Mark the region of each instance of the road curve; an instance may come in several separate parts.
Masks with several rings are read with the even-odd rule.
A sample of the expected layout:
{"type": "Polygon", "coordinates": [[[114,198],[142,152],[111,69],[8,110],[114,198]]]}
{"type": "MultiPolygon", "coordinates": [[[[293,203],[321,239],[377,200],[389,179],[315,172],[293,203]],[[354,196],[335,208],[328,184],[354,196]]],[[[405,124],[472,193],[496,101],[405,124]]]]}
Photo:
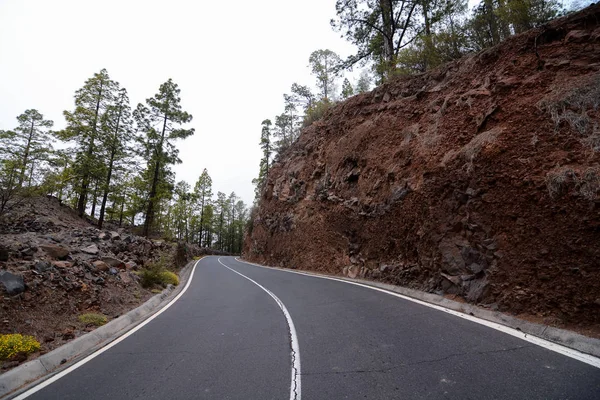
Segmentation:
{"type": "Polygon", "coordinates": [[[198,262],[190,287],[177,302],[141,329],[90,361],[35,393],[27,392],[18,398],[40,399],[306,399],[600,399],[600,369],[484,326],[395,296],[346,283],[264,268],[240,262],[231,257],[208,257],[198,262]]]}

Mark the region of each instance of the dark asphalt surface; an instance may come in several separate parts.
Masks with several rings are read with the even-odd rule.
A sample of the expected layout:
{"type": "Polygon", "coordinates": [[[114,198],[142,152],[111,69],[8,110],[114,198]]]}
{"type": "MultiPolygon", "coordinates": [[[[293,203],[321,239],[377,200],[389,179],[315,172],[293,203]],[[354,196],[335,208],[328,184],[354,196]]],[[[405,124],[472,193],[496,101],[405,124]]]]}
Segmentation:
{"type": "MultiPolygon", "coordinates": [[[[231,257],[221,257],[223,263],[257,282],[275,294],[286,306],[296,327],[300,348],[302,397],[306,399],[600,399],[600,369],[588,365],[484,326],[387,294],[345,283],[263,268],[239,262],[231,257]]],[[[289,332],[284,314],[273,299],[259,287],[219,264],[218,257],[208,257],[199,262],[190,288],[174,305],[134,334],[86,364],[34,394],[30,399],[289,399],[291,365],[289,332]]]]}

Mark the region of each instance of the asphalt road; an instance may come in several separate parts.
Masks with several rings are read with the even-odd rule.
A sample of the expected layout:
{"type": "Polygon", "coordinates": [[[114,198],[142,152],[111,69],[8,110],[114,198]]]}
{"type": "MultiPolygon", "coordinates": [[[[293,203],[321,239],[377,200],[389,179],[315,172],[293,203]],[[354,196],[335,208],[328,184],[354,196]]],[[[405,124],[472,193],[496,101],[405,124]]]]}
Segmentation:
{"type": "Polygon", "coordinates": [[[600,399],[600,369],[476,323],[387,294],[350,284],[253,266],[227,257],[209,257],[198,262],[190,287],[176,303],[140,330],[84,365],[27,398],[34,399],[287,399],[295,395],[310,399],[600,399]],[[292,351],[294,339],[300,347],[292,351]],[[294,375],[294,366],[301,370],[294,375]],[[295,328],[291,331],[289,317],[295,328]]]}

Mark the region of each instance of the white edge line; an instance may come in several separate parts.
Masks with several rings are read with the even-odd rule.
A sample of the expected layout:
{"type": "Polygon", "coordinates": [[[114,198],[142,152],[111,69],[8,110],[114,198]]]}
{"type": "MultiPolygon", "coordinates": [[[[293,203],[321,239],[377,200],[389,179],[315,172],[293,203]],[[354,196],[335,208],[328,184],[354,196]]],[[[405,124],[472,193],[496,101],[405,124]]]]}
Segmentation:
{"type": "Polygon", "coordinates": [[[270,295],[275,301],[283,312],[288,324],[290,333],[292,352],[292,365],[290,391],[290,400],[301,400],[301,375],[300,356],[298,340],[294,324],[290,314],[282,301],[273,293],[257,282],[243,274],[229,267],[221,262],[221,257],[217,260],[221,265],[250,281],[270,295]]]}
{"type": "Polygon", "coordinates": [[[11,400],[22,400],[32,395],[53,383],[73,371],[85,364],[124,340],[142,328],[168,309],[187,291],[192,281],[197,264],[201,260],[198,260],[194,265],[187,283],[183,290],[172,300],[168,304],[141,323],[129,331],[105,346],[61,372],[55,375],[36,386],[30,389],[18,396],[11,400]]]}
{"type": "Polygon", "coordinates": [[[371,289],[438,310],[494,329],[545,348],[552,351],[577,360],[600,369],[600,358],[567,347],[538,337],[501,324],[492,322],[473,316],[420,300],[388,290],[364,284],[358,282],[354,282],[338,278],[284,269],[269,267],[249,262],[243,261],[236,257],[238,262],[256,266],[262,268],[301,275],[309,277],[332,280],[371,289]]]}

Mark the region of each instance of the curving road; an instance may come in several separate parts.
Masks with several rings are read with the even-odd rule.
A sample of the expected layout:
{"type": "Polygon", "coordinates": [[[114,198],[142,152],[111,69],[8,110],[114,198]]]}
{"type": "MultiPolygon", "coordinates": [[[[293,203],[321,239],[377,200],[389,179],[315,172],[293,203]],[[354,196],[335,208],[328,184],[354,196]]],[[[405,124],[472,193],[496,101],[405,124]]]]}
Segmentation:
{"type": "Polygon", "coordinates": [[[179,300],[141,329],[72,372],[34,393],[28,392],[18,398],[39,399],[301,399],[600,399],[600,369],[479,324],[378,291],[346,283],[264,268],[240,262],[231,257],[207,257],[197,263],[191,283],[179,300]]]}

